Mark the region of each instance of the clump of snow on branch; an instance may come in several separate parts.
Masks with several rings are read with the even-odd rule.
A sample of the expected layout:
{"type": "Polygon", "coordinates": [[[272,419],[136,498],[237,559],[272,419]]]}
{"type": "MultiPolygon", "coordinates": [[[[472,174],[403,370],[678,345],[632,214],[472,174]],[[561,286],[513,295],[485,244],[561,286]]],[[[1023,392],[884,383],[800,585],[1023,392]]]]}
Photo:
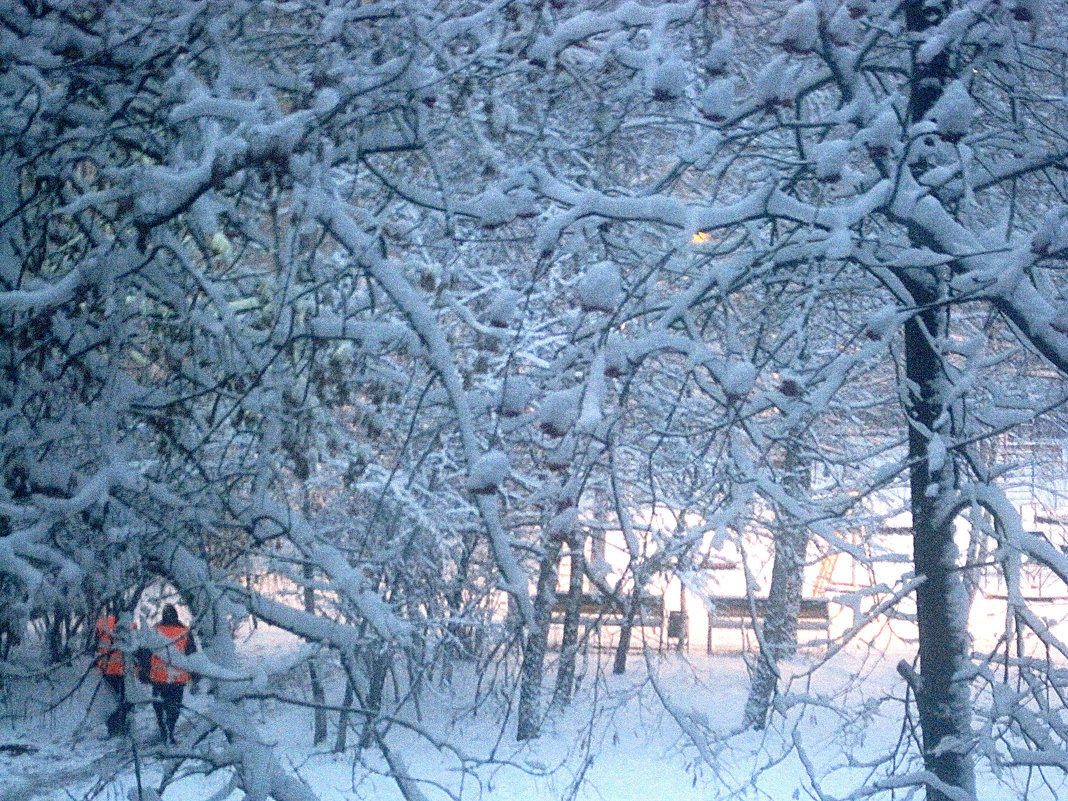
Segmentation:
{"type": "Polygon", "coordinates": [[[1044,214],[1031,239],[1031,252],[1037,255],[1047,255],[1068,250],[1068,206],[1059,205],[1051,209],[1044,214]]]}
{"type": "Polygon", "coordinates": [[[491,326],[504,329],[512,327],[519,316],[520,306],[524,296],[519,292],[512,289],[504,289],[497,292],[485,310],[484,317],[491,326]]]}
{"type": "Polygon", "coordinates": [[[538,412],[538,419],[541,430],[548,435],[555,438],[563,437],[575,424],[579,416],[581,399],[581,386],[569,389],[548,393],[540,402],[538,412]]]}
{"type": "Polygon", "coordinates": [[[599,261],[587,268],[577,285],[576,294],[583,311],[599,311],[609,313],[615,311],[623,295],[622,275],[618,265],[610,261],[599,261]]]}
{"type": "Polygon", "coordinates": [[[773,40],[789,52],[806,53],[816,49],[819,42],[819,17],[816,5],[809,0],[804,0],[791,6],[781,20],[773,40]]]}
{"type": "Polygon", "coordinates": [[[839,139],[833,139],[818,143],[812,147],[813,171],[818,180],[825,182],[836,182],[840,180],[849,158],[852,144],[849,140],[839,139]]]}
{"type": "Polygon", "coordinates": [[[534,398],[536,389],[533,383],[527,375],[519,373],[509,375],[503,380],[500,393],[499,410],[501,415],[505,417],[516,417],[527,412],[534,398]]]}
{"type": "Polygon", "coordinates": [[[697,103],[699,109],[706,118],[714,122],[722,122],[729,118],[734,111],[736,99],[735,82],[733,78],[722,78],[712,82],[708,87],[699,97],[697,103]]]}
{"type": "Polygon", "coordinates": [[[978,108],[962,81],[956,80],[949,84],[939,99],[928,113],[928,117],[936,123],[939,136],[950,142],[958,142],[968,133],[978,108]]]}
{"type": "Polygon", "coordinates": [[[734,36],[732,31],[726,31],[721,38],[714,41],[708,48],[703,57],[703,65],[710,75],[716,76],[725,75],[733,62],[734,56],[734,36]]]}
{"type": "Polygon", "coordinates": [[[498,450],[492,450],[482,455],[471,465],[467,483],[468,489],[477,494],[491,494],[497,491],[500,486],[508,476],[511,470],[509,457],[505,452],[498,450]]]}
{"type": "Polygon", "coordinates": [[[688,76],[686,67],[679,58],[672,56],[656,64],[648,70],[646,80],[649,91],[655,100],[662,101],[668,101],[676,99],[685,93],[688,83],[688,76]]]}
{"type": "Polygon", "coordinates": [[[757,374],[757,368],[752,362],[745,360],[732,360],[722,365],[715,371],[717,379],[726,395],[731,399],[737,399],[744,398],[753,388],[757,374]]]}
{"type": "Polygon", "coordinates": [[[503,225],[513,220],[517,215],[517,211],[512,199],[497,187],[491,187],[475,198],[462,205],[462,210],[478,219],[485,228],[495,228],[503,225]]]}

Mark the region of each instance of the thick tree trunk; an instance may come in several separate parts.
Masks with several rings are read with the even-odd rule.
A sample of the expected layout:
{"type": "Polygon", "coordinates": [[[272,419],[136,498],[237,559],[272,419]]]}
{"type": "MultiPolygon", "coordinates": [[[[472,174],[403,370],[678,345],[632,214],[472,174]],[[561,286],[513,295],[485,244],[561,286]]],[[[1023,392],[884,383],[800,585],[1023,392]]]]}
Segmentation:
{"type": "Polygon", "coordinates": [[[555,589],[561,544],[558,540],[552,539],[545,543],[545,550],[540,563],[535,597],[533,601],[535,624],[528,633],[524,645],[520,681],[520,692],[517,713],[517,740],[522,741],[536,737],[540,734],[541,722],[541,695],[551,611],[555,598],[555,589]]]}
{"type": "MultiPolygon", "coordinates": [[[[760,652],[754,670],[744,715],[746,724],[755,728],[763,728],[779,678],[779,662],[793,655],[797,647],[797,627],[803,589],[804,568],[809,537],[807,527],[783,509],[777,509],[773,569],[762,635],[760,652]]],[[[783,486],[791,496],[799,497],[810,490],[808,462],[801,458],[799,444],[791,438],[786,449],[783,486]]]]}
{"type": "Polygon", "coordinates": [[[561,651],[557,671],[553,700],[553,706],[566,706],[570,701],[574,686],[577,652],[585,567],[584,549],[585,539],[581,533],[575,532],[569,541],[570,570],[569,591],[565,608],[565,614],[561,639],[561,651]]]}
{"type": "MultiPolygon", "coordinates": [[[[925,579],[916,591],[920,676],[911,678],[920,719],[925,767],[946,784],[974,795],[975,785],[972,746],[970,684],[966,678],[970,650],[967,626],[968,610],[967,595],[957,562],[953,512],[958,485],[953,452],[931,446],[936,437],[948,446],[952,437],[952,416],[946,406],[949,380],[938,344],[948,339],[949,315],[939,304],[943,299],[946,277],[938,267],[900,271],[918,313],[904,324],[906,370],[909,393],[906,410],[909,428],[910,485],[915,573],[925,579]]],[[[917,58],[918,36],[914,48],[909,94],[909,122],[921,120],[939,99],[952,75],[947,49],[926,60],[917,58]]],[[[949,3],[908,0],[904,7],[907,30],[918,35],[939,24],[950,11],[949,3]]],[[[909,232],[912,245],[937,250],[936,245],[916,230],[909,232]]],[[[949,801],[949,795],[928,786],[927,801],[949,801]]]]}
{"type": "MultiPolygon", "coordinates": [[[[925,579],[917,590],[917,611],[920,675],[914,686],[920,721],[926,768],[947,784],[974,793],[970,685],[965,675],[970,651],[967,623],[967,597],[960,571],[956,569],[956,554],[952,508],[955,500],[956,478],[952,458],[932,460],[931,440],[942,423],[943,373],[933,343],[941,340],[946,328],[945,312],[927,311],[905,324],[906,373],[913,391],[909,412],[910,485],[915,573],[925,579]]],[[[950,801],[945,793],[929,787],[927,795],[929,801],[950,801]]],[[[916,298],[921,306],[928,299],[916,298]]]]}

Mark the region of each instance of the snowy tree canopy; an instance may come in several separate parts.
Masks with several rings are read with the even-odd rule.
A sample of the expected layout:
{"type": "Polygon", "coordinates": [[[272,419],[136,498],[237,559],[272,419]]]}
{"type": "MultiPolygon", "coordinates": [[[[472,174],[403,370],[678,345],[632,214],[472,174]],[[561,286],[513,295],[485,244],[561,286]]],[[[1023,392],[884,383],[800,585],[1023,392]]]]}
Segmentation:
{"type": "MultiPolygon", "coordinates": [[[[972,519],[976,549],[1016,588],[1022,555],[1068,579],[1064,555],[1025,529],[1008,495],[1026,439],[1063,440],[1063,378],[1068,370],[1065,53],[1064,3],[820,1],[793,3],[520,2],[25,2],[0,7],[0,353],[3,357],[0,513],[0,667],[9,674],[35,627],[52,630],[50,661],[73,659],[102,607],[132,610],[148,586],[169,587],[193,614],[218,681],[204,735],[222,731],[229,750],[204,762],[230,766],[249,798],[306,799],[313,796],[258,740],[241,704],[265,690],[236,660],[232,626],[249,615],[308,644],[307,665],[336,665],[403,795],[421,798],[390,748],[387,677],[419,684],[443,661],[481,655],[518,664],[520,736],[534,737],[546,713],[540,693],[559,562],[566,552],[574,579],[554,699],[564,704],[573,690],[581,596],[592,586],[632,623],[655,574],[693,578],[723,543],[764,542],[781,576],[799,577],[811,547],[874,562],[913,559],[914,572],[877,612],[916,600],[919,673],[901,672],[920,722],[908,760],[888,756],[859,795],[901,778],[937,801],[972,797],[976,759],[1000,769],[1065,764],[1062,710],[1042,696],[1064,682],[1008,646],[1026,631],[1059,660],[1068,654],[1016,589],[1010,592],[1003,651],[973,660],[967,640],[967,572],[953,543],[955,519],[972,519]],[[913,552],[873,555],[857,520],[877,526],[891,496],[912,512],[913,552]],[[626,569],[611,578],[587,547],[606,531],[619,532],[626,569]],[[1006,702],[1009,666],[1027,692],[1006,702]],[[657,528],[659,514],[702,524],[657,528]]],[[[760,645],[768,696],[750,723],[789,719],[788,706],[772,703],[777,665],[796,645],[797,604],[786,599],[760,645]]],[[[683,728],[701,754],[708,744],[693,727],[683,728]]]]}

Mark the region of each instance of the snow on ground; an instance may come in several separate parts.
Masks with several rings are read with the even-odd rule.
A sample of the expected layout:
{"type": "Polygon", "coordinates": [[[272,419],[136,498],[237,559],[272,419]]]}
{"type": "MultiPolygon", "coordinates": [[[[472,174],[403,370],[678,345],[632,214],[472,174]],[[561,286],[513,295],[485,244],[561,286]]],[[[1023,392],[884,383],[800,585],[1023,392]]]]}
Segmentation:
{"type": "MultiPolygon", "coordinates": [[[[465,773],[453,752],[438,748],[411,731],[392,730],[387,741],[406,761],[430,801],[452,798],[464,801],[707,801],[730,798],[807,799],[802,764],[784,745],[784,726],[722,737],[737,727],[747,688],[747,667],[739,654],[632,654],[628,675],[610,676],[610,652],[588,657],[579,696],[569,709],[549,717],[542,738],[522,746],[513,741],[514,726],[501,724],[507,694],[488,694],[477,711],[470,710],[471,677],[456,680],[454,693],[443,687],[420,698],[420,726],[440,741],[451,743],[472,759],[465,773]],[[698,735],[705,748],[703,756],[682,731],[698,735]]],[[[134,750],[103,738],[105,704],[94,672],[72,691],[71,686],[83,674],[72,669],[35,686],[30,694],[11,685],[0,691],[0,801],[68,801],[72,799],[137,800],[134,750]],[[41,709],[46,697],[56,701],[52,709],[41,709]],[[17,753],[19,745],[38,749],[32,753],[17,753]]],[[[785,732],[790,744],[800,744],[822,773],[823,791],[838,798],[857,786],[857,769],[826,770],[893,749],[901,731],[901,707],[902,683],[893,668],[909,651],[855,646],[811,674],[819,649],[807,649],[788,665],[794,676],[787,699],[807,698],[803,712],[795,705],[785,732]],[[847,699],[865,713],[848,720],[830,707],[847,699]]],[[[276,743],[282,762],[295,768],[325,801],[399,801],[402,797],[377,751],[353,749],[359,735],[351,734],[347,753],[332,754],[334,716],[326,748],[312,748],[310,712],[258,701],[254,707],[264,738],[276,743]]],[[[145,705],[136,712],[137,761],[145,800],[164,772],[176,769],[178,762],[149,744],[156,730],[151,710],[145,705]]],[[[261,627],[240,642],[246,660],[266,667],[285,662],[298,643],[279,632],[261,627]]],[[[205,801],[224,786],[224,776],[195,776],[170,785],[162,801],[205,801]]],[[[1016,798],[1045,801],[1068,796],[1068,787],[1043,788],[1040,784],[1013,792],[981,775],[980,801],[1016,798]]],[[[208,698],[190,695],[185,725],[208,698]]],[[[299,695],[304,691],[301,673],[280,690],[299,695]]],[[[336,704],[341,692],[333,686],[327,700],[336,704]]],[[[216,801],[240,801],[236,791],[216,801]]]]}

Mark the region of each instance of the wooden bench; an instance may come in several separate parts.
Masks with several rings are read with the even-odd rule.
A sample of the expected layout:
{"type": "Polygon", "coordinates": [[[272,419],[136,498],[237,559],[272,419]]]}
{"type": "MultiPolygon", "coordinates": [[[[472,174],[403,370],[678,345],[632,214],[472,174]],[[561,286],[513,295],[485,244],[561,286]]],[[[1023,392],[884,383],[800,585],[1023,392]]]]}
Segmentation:
{"type": "MultiPolygon", "coordinates": [[[[607,644],[601,641],[600,633],[609,628],[621,629],[626,620],[622,602],[610,597],[597,594],[583,594],[580,604],[580,628],[585,630],[584,640],[591,635],[596,635],[592,646],[597,649],[614,647],[615,637],[609,635],[607,644]]],[[[655,646],[658,650],[664,648],[666,615],[662,596],[647,594],[641,596],[631,624],[635,631],[650,630],[655,638],[655,646]]],[[[568,592],[557,592],[555,601],[551,609],[550,624],[561,626],[565,620],[568,592]]],[[[644,635],[631,638],[631,648],[641,648],[645,643],[644,635]]]]}
{"type": "MultiPolygon", "coordinates": [[[[625,621],[623,603],[611,597],[584,593],[580,602],[580,624],[586,627],[601,626],[622,626],[625,621]]],[[[639,608],[635,611],[632,626],[637,627],[662,628],[666,619],[663,596],[648,594],[639,597],[639,608]]],[[[551,609],[551,623],[563,623],[569,596],[567,592],[557,592],[555,601],[551,609]]]]}
{"type": "MultiPolygon", "coordinates": [[[[1068,601],[1068,597],[1060,596],[1024,595],[1020,599],[1028,603],[1064,604],[1068,601]]],[[[1005,594],[996,594],[982,593],[984,598],[988,600],[1008,601],[1008,596],[1005,594]]]]}
{"type": "MultiPolygon", "coordinates": [[[[713,629],[739,629],[752,628],[755,608],[757,621],[763,622],[766,612],[768,599],[764,597],[755,597],[751,599],[745,596],[720,597],[710,598],[715,608],[709,612],[708,619],[709,646],[711,647],[713,629]]],[[[798,620],[798,630],[828,630],[830,617],[828,600],[824,598],[803,598],[799,609],[798,620]]]]}

